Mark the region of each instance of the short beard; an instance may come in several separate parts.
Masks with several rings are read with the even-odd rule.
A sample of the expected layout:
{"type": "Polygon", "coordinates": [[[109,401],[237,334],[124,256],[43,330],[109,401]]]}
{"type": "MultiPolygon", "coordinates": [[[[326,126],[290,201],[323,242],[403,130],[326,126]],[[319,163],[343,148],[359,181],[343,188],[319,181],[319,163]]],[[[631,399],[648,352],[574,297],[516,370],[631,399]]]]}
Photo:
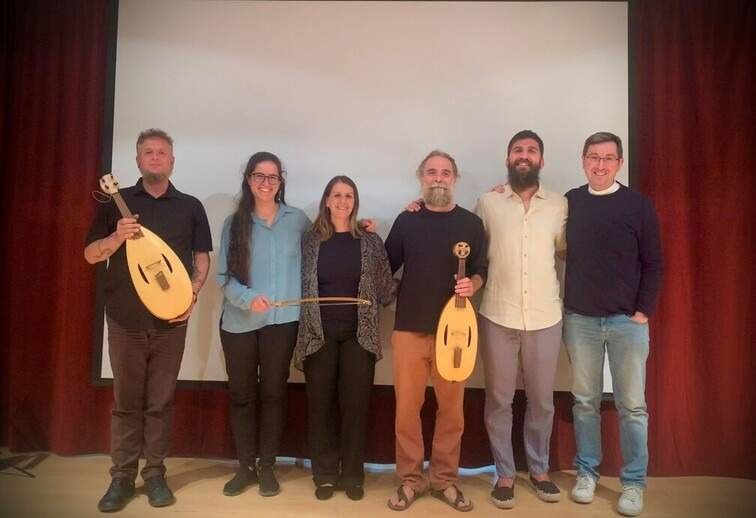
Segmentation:
{"type": "Polygon", "coordinates": [[[451,190],[448,187],[434,186],[423,188],[423,198],[426,204],[427,205],[435,207],[446,207],[452,203],[453,197],[451,190]]]}
{"type": "Polygon", "coordinates": [[[521,171],[517,169],[516,163],[507,166],[508,172],[508,182],[513,191],[519,192],[539,184],[539,180],[540,166],[528,162],[530,166],[530,169],[526,171],[521,171]]]}
{"type": "Polygon", "coordinates": [[[167,175],[160,173],[153,173],[145,172],[142,176],[145,183],[152,185],[159,184],[163,182],[167,177],[167,175]]]}

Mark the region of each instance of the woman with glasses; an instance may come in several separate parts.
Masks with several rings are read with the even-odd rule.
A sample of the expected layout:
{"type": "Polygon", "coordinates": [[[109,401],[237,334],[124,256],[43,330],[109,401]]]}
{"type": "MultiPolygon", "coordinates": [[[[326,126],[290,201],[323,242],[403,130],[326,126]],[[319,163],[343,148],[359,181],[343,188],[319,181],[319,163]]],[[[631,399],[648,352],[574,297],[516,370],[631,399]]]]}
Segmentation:
{"type": "Polygon", "coordinates": [[[318,215],[312,228],[302,238],[302,297],[351,297],[369,301],[369,305],[306,305],[302,307],[297,343],[294,355],[295,366],[305,373],[308,404],[308,438],[317,499],[324,500],[330,498],[337,487],[344,489],[351,500],[360,500],[363,496],[364,474],[363,470],[366,423],[375,364],[382,357],[378,326],[378,303],[389,303],[394,285],[386,252],[380,237],[361,230],[357,222],[359,197],[356,185],[347,176],[336,176],[327,185],[321,198],[318,215]]]}
{"type": "Polygon", "coordinates": [[[299,299],[301,291],[301,235],[311,224],[304,212],[285,203],[284,198],[285,185],[281,162],[275,154],[261,151],[251,156],[245,168],[237,208],[224,222],[218,265],[218,279],[224,295],[220,327],[220,335],[226,363],[231,400],[231,424],[240,466],[236,474],[223,488],[224,495],[239,495],[246,487],[259,481],[259,495],[272,497],[281,491],[273,470],[286,416],[287,382],[292,353],[296,342],[299,313],[299,306],[275,307],[272,302],[287,299],[299,299]]]}

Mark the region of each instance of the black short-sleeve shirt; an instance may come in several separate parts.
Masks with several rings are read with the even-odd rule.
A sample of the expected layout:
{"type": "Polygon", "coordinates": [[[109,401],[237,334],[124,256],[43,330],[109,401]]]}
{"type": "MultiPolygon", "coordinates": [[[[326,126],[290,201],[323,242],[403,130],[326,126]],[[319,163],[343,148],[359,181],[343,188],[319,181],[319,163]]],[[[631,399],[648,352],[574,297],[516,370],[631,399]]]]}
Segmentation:
{"type": "MultiPolygon", "coordinates": [[[[162,196],[155,198],[143,188],[141,178],[136,185],[119,191],[131,212],[138,216],[138,222],[156,234],[168,244],[179,257],[191,276],[193,272],[193,252],[208,252],[212,250],[212,240],[208,221],[204,208],[198,199],[180,192],[171,184],[162,196]]],[[[104,283],[106,314],[124,328],[139,330],[172,327],[169,323],[153,316],[142,304],[131,281],[126,258],[126,246],[122,246],[109,258],[104,283]]],[[[122,216],[113,201],[99,207],[86,239],[85,246],[110,235],[116,228],[118,221],[122,216]]]]}

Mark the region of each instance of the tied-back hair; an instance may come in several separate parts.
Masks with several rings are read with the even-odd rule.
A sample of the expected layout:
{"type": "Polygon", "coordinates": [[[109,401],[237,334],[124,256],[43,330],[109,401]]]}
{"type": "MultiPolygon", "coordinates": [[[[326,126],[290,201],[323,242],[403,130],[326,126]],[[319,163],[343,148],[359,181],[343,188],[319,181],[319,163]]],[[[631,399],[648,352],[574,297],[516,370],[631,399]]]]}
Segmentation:
{"type": "Polygon", "coordinates": [[[357,215],[359,207],[359,195],[356,185],[352,179],[347,176],[339,175],[332,178],[328,183],[325,188],[320,202],[318,215],[313,224],[313,229],[319,236],[321,241],[327,241],[334,235],[335,229],[330,216],[330,210],[326,205],[326,201],[336,183],[342,183],[349,186],[353,189],[354,197],[354,205],[349,220],[350,233],[354,238],[359,239],[366,233],[359,227],[357,220],[357,215]]]}
{"type": "Polygon", "coordinates": [[[280,159],[271,152],[257,152],[250,157],[244,170],[238,204],[231,221],[229,241],[229,249],[227,259],[227,283],[232,276],[242,284],[249,286],[251,282],[250,273],[250,252],[252,237],[252,226],[253,222],[252,215],[255,209],[255,201],[248,182],[257,165],[263,162],[271,162],[275,164],[281,178],[275,198],[276,203],[285,203],[285,182],[283,176],[284,172],[280,159]]]}

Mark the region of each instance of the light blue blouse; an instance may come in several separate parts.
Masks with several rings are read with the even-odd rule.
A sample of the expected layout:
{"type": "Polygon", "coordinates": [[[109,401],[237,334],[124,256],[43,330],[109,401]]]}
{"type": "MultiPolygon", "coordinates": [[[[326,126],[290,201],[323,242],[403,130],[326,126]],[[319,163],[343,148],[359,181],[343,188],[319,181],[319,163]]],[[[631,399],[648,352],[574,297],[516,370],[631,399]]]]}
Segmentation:
{"type": "Polygon", "coordinates": [[[221,328],[225,331],[235,333],[249,332],[272,324],[280,324],[299,320],[300,310],[299,306],[272,308],[263,314],[250,311],[250,303],[257,295],[263,295],[272,301],[301,298],[301,236],[311,226],[311,222],[302,210],[281,203],[279,209],[271,226],[253,214],[252,241],[250,245],[251,275],[250,285],[245,285],[227,274],[227,262],[232,216],[227,217],[224,223],[218,260],[217,282],[221,285],[224,296],[221,328]]]}

